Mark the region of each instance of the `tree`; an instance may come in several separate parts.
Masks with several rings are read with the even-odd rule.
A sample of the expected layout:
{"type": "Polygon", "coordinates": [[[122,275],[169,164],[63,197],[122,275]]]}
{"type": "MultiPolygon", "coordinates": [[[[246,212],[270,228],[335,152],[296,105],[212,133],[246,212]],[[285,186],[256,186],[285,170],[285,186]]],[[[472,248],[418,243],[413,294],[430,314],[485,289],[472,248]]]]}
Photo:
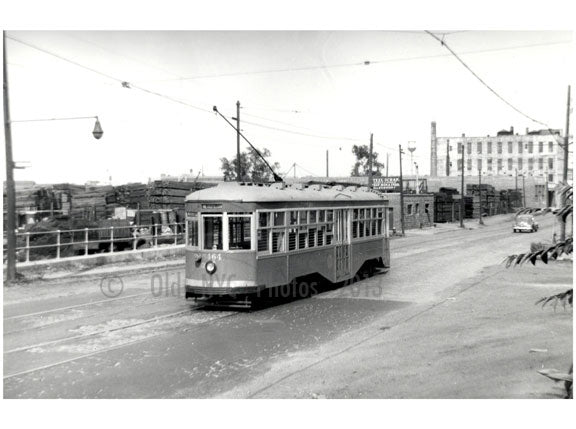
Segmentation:
{"type": "MultiPolygon", "coordinates": [[[[247,152],[241,152],[240,157],[240,169],[241,181],[264,182],[274,182],[272,173],[266,164],[253,148],[248,148],[247,152]]],[[[237,157],[235,156],[230,160],[227,158],[221,158],[221,169],[224,175],[224,181],[237,181],[237,157]]],[[[264,158],[270,158],[271,152],[266,148],[260,151],[264,158]]],[[[278,171],[281,167],[277,162],[270,165],[274,171],[278,171]]]]}
{"type": "MultiPolygon", "coordinates": [[[[351,172],[351,176],[369,176],[369,157],[370,151],[368,145],[353,145],[352,152],[356,158],[356,161],[351,172]]],[[[373,151],[372,156],[373,176],[382,176],[381,171],[384,167],[383,163],[378,162],[378,153],[373,151]]]]}
{"type": "MultiPolygon", "coordinates": [[[[538,260],[547,265],[550,260],[555,260],[563,254],[568,255],[573,254],[573,237],[567,237],[564,241],[556,242],[549,246],[538,249],[533,249],[529,252],[507,256],[504,261],[507,268],[521,265],[528,261],[534,265],[538,260]]],[[[565,184],[560,190],[561,201],[564,201],[563,206],[555,210],[549,208],[543,209],[522,209],[516,214],[545,214],[551,212],[557,216],[561,222],[566,223],[567,218],[573,213],[573,190],[572,186],[565,184]]],[[[541,374],[555,381],[564,381],[566,392],[566,398],[572,399],[573,365],[571,365],[569,371],[566,373],[551,369],[544,369],[537,371],[541,374]]],[[[573,287],[566,291],[539,299],[535,304],[542,304],[543,308],[547,303],[552,303],[555,309],[560,302],[565,309],[567,303],[573,307],[573,287]]]]}

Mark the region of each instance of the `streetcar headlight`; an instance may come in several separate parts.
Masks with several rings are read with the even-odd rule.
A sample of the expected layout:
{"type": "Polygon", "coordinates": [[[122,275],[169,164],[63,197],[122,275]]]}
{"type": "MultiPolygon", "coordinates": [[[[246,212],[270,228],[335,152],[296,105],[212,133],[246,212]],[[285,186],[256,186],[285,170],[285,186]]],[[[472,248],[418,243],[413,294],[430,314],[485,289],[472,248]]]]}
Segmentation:
{"type": "Polygon", "coordinates": [[[216,266],[214,262],[210,261],[209,261],[205,264],[205,268],[206,270],[209,274],[213,274],[216,270],[216,266]]]}

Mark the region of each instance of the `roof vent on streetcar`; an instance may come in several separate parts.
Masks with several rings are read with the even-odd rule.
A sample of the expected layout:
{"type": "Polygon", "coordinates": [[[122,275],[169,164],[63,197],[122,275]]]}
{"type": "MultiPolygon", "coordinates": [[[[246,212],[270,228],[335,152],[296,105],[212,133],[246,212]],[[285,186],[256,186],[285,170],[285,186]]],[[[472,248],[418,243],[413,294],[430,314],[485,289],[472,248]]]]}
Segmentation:
{"type": "Polygon", "coordinates": [[[342,185],[336,185],[332,187],[333,190],[338,191],[342,191],[344,190],[344,186],[342,185]]]}
{"type": "Polygon", "coordinates": [[[346,191],[351,192],[355,192],[359,189],[358,188],[357,186],[349,186],[345,188],[346,191]]]}
{"type": "Polygon", "coordinates": [[[308,189],[316,191],[320,191],[322,190],[322,186],[318,184],[315,184],[308,187],[310,188],[308,189]]]}
{"type": "Polygon", "coordinates": [[[283,182],[276,182],[270,185],[270,187],[274,189],[277,189],[282,190],[286,188],[286,184],[283,182]]]}
{"type": "Polygon", "coordinates": [[[301,190],[303,190],[305,188],[304,184],[300,183],[297,183],[293,185],[294,189],[301,190]]]}

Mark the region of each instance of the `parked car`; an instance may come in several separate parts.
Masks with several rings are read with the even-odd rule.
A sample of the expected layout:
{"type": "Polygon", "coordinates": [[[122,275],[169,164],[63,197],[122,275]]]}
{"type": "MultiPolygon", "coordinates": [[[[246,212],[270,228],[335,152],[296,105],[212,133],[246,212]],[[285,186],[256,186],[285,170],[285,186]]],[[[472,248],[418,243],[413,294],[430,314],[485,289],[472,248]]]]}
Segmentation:
{"type": "Polygon", "coordinates": [[[538,229],[538,224],[532,215],[520,215],[515,218],[513,229],[513,233],[526,231],[531,232],[536,232],[538,229]]]}

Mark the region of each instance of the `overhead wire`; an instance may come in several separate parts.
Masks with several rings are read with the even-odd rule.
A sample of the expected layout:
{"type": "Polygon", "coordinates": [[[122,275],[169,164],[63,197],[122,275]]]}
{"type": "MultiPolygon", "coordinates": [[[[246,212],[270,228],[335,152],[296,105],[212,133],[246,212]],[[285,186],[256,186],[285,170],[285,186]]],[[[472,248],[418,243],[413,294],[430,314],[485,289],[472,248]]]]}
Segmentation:
{"type": "MultiPolygon", "coordinates": [[[[491,92],[498,98],[515,111],[526,118],[533,122],[541,125],[545,127],[556,140],[556,135],[550,127],[549,125],[530,116],[526,114],[511,103],[502,96],[482,79],[478,74],[473,71],[471,67],[466,64],[454,50],[450,48],[450,47],[442,37],[442,39],[432,32],[427,30],[424,31],[439,42],[478,80],[491,92]]],[[[557,140],[561,147],[564,144],[557,140]]]]}

